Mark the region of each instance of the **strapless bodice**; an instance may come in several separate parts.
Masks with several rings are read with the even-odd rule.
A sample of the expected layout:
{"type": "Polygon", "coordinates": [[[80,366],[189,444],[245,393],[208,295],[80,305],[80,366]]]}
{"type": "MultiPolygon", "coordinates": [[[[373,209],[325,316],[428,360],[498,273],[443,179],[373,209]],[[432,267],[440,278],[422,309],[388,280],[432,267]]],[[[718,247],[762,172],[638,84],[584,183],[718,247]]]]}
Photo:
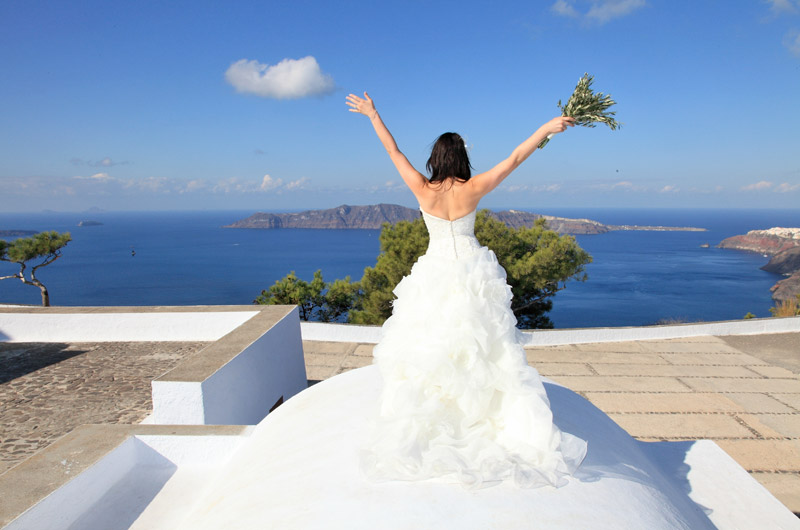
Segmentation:
{"type": "Polygon", "coordinates": [[[420,208],[430,237],[430,241],[426,254],[453,259],[458,259],[471,254],[481,247],[474,234],[474,227],[476,216],[476,209],[462,217],[452,221],[431,215],[420,208]]]}

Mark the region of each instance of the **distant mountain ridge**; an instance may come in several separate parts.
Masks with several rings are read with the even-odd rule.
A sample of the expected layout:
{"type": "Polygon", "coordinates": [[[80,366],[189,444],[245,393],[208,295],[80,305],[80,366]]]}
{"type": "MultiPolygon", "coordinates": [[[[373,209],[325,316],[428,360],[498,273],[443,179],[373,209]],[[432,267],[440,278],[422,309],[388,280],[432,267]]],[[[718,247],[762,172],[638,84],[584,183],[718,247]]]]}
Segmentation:
{"type": "Polygon", "coordinates": [[[38,231],[28,230],[0,230],[0,237],[21,237],[26,236],[33,235],[38,233],[38,231]]]}
{"type": "Polygon", "coordinates": [[[320,210],[311,210],[295,213],[269,213],[259,212],[252,215],[247,218],[225,226],[225,228],[251,228],[264,229],[287,228],[342,229],[380,229],[383,223],[395,224],[400,221],[411,221],[420,216],[419,211],[401,206],[389,204],[376,204],[378,205],[358,206],[342,205],[335,208],[320,210]]]}
{"type": "MultiPolygon", "coordinates": [[[[242,220],[223,226],[227,228],[273,229],[280,228],[345,229],[380,229],[384,223],[394,224],[400,221],[412,221],[420,217],[420,210],[392,204],[378,204],[362,206],[341,205],[335,208],[319,210],[311,210],[295,213],[272,213],[258,212],[242,220]]],[[[608,225],[588,219],[572,219],[538,214],[514,210],[508,210],[497,212],[489,212],[492,216],[512,228],[527,227],[533,226],[536,220],[544,218],[549,229],[565,234],[598,234],[614,230],[703,231],[703,228],[623,225],[608,225]]]]}

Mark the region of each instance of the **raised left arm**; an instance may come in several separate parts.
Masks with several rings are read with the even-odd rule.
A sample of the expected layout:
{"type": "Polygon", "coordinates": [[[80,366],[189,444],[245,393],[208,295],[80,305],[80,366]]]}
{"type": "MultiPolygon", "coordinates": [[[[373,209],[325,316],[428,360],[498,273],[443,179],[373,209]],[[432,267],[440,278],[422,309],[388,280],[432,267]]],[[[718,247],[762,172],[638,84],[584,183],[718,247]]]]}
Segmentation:
{"type": "Polygon", "coordinates": [[[399,149],[395,140],[382,120],[374,105],[373,100],[364,91],[364,98],[351,94],[347,96],[347,105],[351,107],[349,111],[363,114],[369,118],[379,139],[386,150],[399,173],[406,184],[416,197],[427,181],[423,175],[413,167],[406,157],[399,149]]]}

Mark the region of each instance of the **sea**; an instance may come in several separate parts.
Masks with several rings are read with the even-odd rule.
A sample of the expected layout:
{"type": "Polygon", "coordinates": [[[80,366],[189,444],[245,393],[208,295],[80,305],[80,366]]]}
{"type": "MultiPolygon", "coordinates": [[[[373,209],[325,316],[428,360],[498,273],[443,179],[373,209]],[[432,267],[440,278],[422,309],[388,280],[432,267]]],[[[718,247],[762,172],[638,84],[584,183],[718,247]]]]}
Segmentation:
{"type": "MultiPolygon", "coordinates": [[[[379,230],[253,229],[228,229],[225,225],[249,216],[253,211],[200,211],[196,212],[0,213],[0,230],[54,230],[71,233],[72,241],[65,247],[61,258],[37,272],[50,293],[52,306],[226,305],[251,304],[261,291],[292,271],[308,281],[319,268],[326,281],[347,277],[360,280],[365,267],[373,266],[379,253],[379,230]],[[87,220],[103,223],[95,226],[77,226],[87,220]]],[[[770,258],[756,253],[715,248],[726,237],[775,226],[800,227],[800,209],[668,209],[538,208],[537,213],[574,218],[587,218],[613,225],[693,226],[708,229],[703,232],[677,231],[614,231],[603,234],[575,236],[579,245],[591,254],[594,261],[585,268],[589,278],[584,282],[571,281],[554,298],[554,307],[549,315],[556,328],[572,328],[649,325],[667,322],[697,322],[741,319],[748,313],[767,318],[772,304],[770,289],[782,276],[759,270],[770,258]]],[[[41,304],[40,291],[15,279],[0,280],[0,304],[41,304]]],[[[18,266],[0,261],[0,277],[17,272],[18,266]]]]}

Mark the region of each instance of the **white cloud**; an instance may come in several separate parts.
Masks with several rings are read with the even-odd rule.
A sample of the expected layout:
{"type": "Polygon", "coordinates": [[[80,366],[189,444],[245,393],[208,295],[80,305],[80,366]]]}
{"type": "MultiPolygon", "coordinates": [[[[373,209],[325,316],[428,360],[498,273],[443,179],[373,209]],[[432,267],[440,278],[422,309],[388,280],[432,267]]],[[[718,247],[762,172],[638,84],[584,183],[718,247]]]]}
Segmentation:
{"type": "Polygon", "coordinates": [[[531,192],[535,193],[540,192],[556,192],[560,191],[562,187],[560,184],[555,183],[553,184],[545,184],[533,185],[519,184],[505,185],[500,188],[500,191],[510,193],[527,192],[531,192]]]}
{"type": "Polygon", "coordinates": [[[681,190],[677,187],[672,185],[666,185],[658,191],[660,192],[658,193],[668,193],[673,192],[671,193],[676,193],[681,190]]]}
{"type": "Polygon", "coordinates": [[[594,3],[586,15],[586,18],[599,24],[603,24],[613,19],[624,16],[645,5],[645,0],[605,0],[605,1],[594,3]]]}
{"type": "Polygon", "coordinates": [[[782,183],[775,188],[774,192],[791,192],[800,190],[800,184],[796,184],[782,183]]]}
{"type": "Polygon", "coordinates": [[[243,180],[236,177],[231,177],[217,181],[211,189],[212,193],[248,193],[255,192],[260,190],[260,184],[256,182],[247,180],[243,180]]]}
{"type": "Polygon", "coordinates": [[[765,0],[768,5],[770,6],[770,10],[773,14],[777,15],[785,13],[794,13],[798,11],[797,7],[793,4],[791,0],[765,0]]]}
{"type": "Polygon", "coordinates": [[[309,182],[309,178],[303,177],[301,178],[290,182],[285,185],[285,189],[288,191],[303,189],[306,183],[309,182]]]}
{"type": "Polygon", "coordinates": [[[179,193],[190,193],[199,191],[204,190],[208,188],[208,184],[206,181],[199,179],[193,179],[186,183],[183,188],[179,190],[179,193]]]}
{"type": "Polygon", "coordinates": [[[741,191],[759,191],[769,189],[773,186],[773,183],[768,181],[759,181],[759,182],[741,187],[741,191]]]}
{"type": "Polygon", "coordinates": [[[564,16],[576,18],[580,14],[565,0],[557,0],[551,7],[551,11],[552,11],[559,15],[564,16]]]}
{"type": "Polygon", "coordinates": [[[580,18],[588,22],[594,23],[602,25],[614,19],[625,16],[642,7],[646,4],[645,0],[593,0],[585,13],[580,11],[574,7],[572,3],[565,0],[557,0],[551,7],[551,11],[559,15],[574,18],[580,18]]]}
{"type": "Polygon", "coordinates": [[[280,194],[286,191],[295,191],[303,189],[310,180],[305,177],[286,183],[281,178],[275,178],[268,174],[262,177],[261,182],[252,180],[233,177],[221,179],[212,185],[208,184],[204,185],[202,189],[207,189],[214,193],[236,194],[262,193],[268,192],[276,194],[280,194]]]}
{"type": "Polygon", "coordinates": [[[797,29],[793,29],[788,32],[784,37],[782,41],[783,45],[796,57],[800,57],[800,33],[797,29]]]}
{"type": "Polygon", "coordinates": [[[255,60],[242,59],[233,63],[225,73],[225,78],[238,92],[252,94],[262,97],[278,99],[294,99],[312,96],[319,96],[328,94],[334,91],[335,85],[332,77],[322,72],[316,60],[312,55],[299,59],[284,59],[275,65],[262,64],[255,60]]]}
{"type": "Polygon", "coordinates": [[[147,177],[143,178],[131,179],[124,181],[123,187],[130,189],[135,189],[147,192],[156,193],[170,193],[174,187],[174,181],[172,181],[166,177],[147,177]]]}
{"type": "Polygon", "coordinates": [[[264,175],[264,176],[260,185],[260,189],[263,191],[267,191],[272,190],[279,187],[283,185],[283,182],[281,178],[276,179],[272,177],[268,174],[264,175]]]}
{"type": "Polygon", "coordinates": [[[603,181],[589,181],[581,184],[577,184],[574,188],[575,191],[580,190],[620,191],[627,192],[650,192],[654,191],[653,189],[644,185],[625,180],[615,182],[603,181]]]}
{"type": "Polygon", "coordinates": [[[91,181],[98,182],[107,182],[115,179],[108,174],[104,172],[100,172],[89,176],[74,176],[75,179],[91,181]]]}
{"type": "Polygon", "coordinates": [[[87,161],[80,158],[75,157],[69,160],[72,164],[78,166],[87,165],[91,167],[110,167],[118,165],[127,165],[131,163],[127,161],[119,162],[113,161],[110,157],[106,157],[100,160],[94,161],[87,161]]]}

